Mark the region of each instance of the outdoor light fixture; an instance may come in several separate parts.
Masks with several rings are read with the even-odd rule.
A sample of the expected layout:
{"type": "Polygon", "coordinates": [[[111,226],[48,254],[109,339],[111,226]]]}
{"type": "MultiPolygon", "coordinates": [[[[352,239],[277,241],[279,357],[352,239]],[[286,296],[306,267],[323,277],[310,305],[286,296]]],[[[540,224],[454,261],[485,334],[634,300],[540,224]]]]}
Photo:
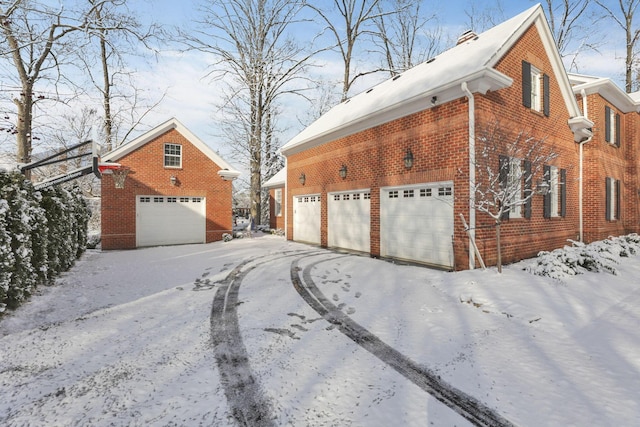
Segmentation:
{"type": "Polygon", "coordinates": [[[412,168],[413,164],[413,160],[414,160],[412,152],[410,149],[411,148],[407,148],[406,154],[403,160],[404,160],[404,162],[405,168],[410,169],[412,168]]]}
{"type": "Polygon", "coordinates": [[[340,177],[343,179],[345,179],[347,174],[347,166],[343,164],[339,171],[340,177]]]}
{"type": "Polygon", "coordinates": [[[431,99],[431,103],[432,105],[436,105],[438,99],[437,96],[433,96],[431,99]]]}
{"type": "Polygon", "coordinates": [[[549,193],[550,187],[549,183],[545,180],[539,180],[538,179],[537,184],[536,192],[541,195],[545,196],[549,193]]]}
{"type": "Polygon", "coordinates": [[[306,181],[306,177],[304,173],[301,173],[299,177],[299,181],[301,185],[304,185],[306,181]]]}
{"type": "Polygon", "coordinates": [[[171,185],[175,186],[177,184],[177,180],[176,176],[172,175],[170,178],[170,181],[171,185]]]}

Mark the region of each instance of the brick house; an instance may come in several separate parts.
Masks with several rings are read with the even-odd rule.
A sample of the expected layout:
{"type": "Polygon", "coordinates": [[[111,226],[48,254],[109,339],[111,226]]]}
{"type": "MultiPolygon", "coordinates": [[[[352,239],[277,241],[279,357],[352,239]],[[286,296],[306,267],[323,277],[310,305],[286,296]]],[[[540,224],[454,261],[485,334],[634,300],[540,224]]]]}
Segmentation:
{"type": "Polygon", "coordinates": [[[271,229],[278,230],[285,230],[286,197],[284,197],[286,180],[286,166],[265,182],[263,183],[262,187],[269,191],[269,225],[271,229]]]}
{"type": "Polygon", "coordinates": [[[101,187],[102,249],[128,249],[137,247],[193,243],[206,243],[221,240],[223,233],[232,233],[232,182],[239,174],[215,152],[174,118],[161,124],[148,132],[102,156],[102,162],[116,162],[130,169],[123,189],[116,188],[112,175],[103,174],[101,187]]]}
{"type": "Polygon", "coordinates": [[[334,107],[282,147],[287,162],[286,197],[286,233],[287,239],[453,269],[473,268],[478,265],[471,243],[473,237],[486,264],[493,265],[497,262],[495,220],[469,206],[478,196],[473,185],[478,183],[478,159],[485,155],[487,130],[499,126],[507,138],[493,142],[488,160],[496,172],[505,170],[505,182],[522,169],[526,178],[519,183],[525,205],[506,213],[501,224],[503,263],[535,256],[540,251],[562,247],[570,240],[590,241],[640,230],[637,132],[640,97],[623,93],[609,80],[567,74],[540,4],[481,34],[466,33],[453,48],[334,107]],[[525,133],[532,137],[525,141],[541,141],[555,154],[536,173],[528,172],[532,160],[525,155],[515,157],[507,152],[507,144],[525,133]],[[463,228],[461,216],[469,223],[469,233],[463,228]]]}

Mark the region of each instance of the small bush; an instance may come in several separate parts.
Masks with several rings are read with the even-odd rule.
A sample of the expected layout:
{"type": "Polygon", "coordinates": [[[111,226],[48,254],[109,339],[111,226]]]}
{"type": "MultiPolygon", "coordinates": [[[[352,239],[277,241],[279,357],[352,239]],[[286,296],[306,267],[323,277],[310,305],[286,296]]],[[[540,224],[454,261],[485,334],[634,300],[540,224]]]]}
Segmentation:
{"type": "Polygon", "coordinates": [[[570,241],[572,245],[549,252],[545,251],[539,253],[534,263],[524,268],[529,272],[536,275],[560,278],[590,272],[607,272],[614,275],[618,273],[616,268],[619,258],[634,255],[640,250],[640,234],[631,234],[626,236],[614,237],[586,245],[580,242],[570,241]]]}

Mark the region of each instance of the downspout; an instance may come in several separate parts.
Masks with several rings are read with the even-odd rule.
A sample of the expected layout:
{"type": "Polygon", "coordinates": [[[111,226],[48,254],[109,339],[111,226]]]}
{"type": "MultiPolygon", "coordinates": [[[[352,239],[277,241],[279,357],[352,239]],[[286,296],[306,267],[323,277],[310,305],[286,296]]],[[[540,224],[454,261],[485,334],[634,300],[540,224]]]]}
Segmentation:
{"type": "Polygon", "coordinates": [[[285,155],[285,163],[284,168],[286,169],[287,173],[285,176],[285,182],[284,193],[282,198],[284,207],[284,232],[285,242],[288,238],[288,220],[289,216],[288,211],[289,205],[288,207],[288,159],[285,155]]]}
{"type": "Polygon", "coordinates": [[[472,249],[475,239],[476,218],[475,203],[475,181],[476,177],[475,164],[475,99],[473,94],[468,88],[467,82],[462,82],[461,88],[468,98],[468,110],[469,156],[469,245],[469,269],[473,270],[475,267],[475,253],[472,249]]]}
{"type": "MultiPolygon", "coordinates": [[[[584,239],[583,210],[583,148],[584,144],[590,142],[592,138],[592,136],[582,141],[579,142],[579,193],[578,197],[579,201],[579,241],[584,243],[584,239]]],[[[586,93],[585,89],[581,89],[581,94],[583,106],[583,116],[588,119],[588,106],[586,93]]]]}

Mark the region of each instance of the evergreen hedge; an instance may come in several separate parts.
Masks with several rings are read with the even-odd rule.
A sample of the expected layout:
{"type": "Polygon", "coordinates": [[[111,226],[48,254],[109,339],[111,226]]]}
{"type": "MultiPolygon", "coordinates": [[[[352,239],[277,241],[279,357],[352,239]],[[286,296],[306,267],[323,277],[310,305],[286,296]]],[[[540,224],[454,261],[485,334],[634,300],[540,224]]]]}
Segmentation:
{"type": "Polygon", "coordinates": [[[88,223],[91,213],[79,189],[75,187],[67,189],[58,186],[36,191],[30,181],[18,173],[0,173],[0,314],[7,308],[15,308],[32,294],[37,285],[51,283],[58,274],[69,269],[86,248],[88,223]]]}

